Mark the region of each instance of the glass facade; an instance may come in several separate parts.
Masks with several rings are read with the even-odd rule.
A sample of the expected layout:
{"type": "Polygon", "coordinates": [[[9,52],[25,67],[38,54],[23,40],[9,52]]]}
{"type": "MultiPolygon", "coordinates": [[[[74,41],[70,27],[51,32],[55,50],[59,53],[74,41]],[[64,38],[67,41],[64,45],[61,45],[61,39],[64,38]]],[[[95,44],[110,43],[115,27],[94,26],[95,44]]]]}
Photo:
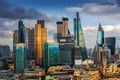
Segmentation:
{"type": "Polygon", "coordinates": [[[59,47],[58,43],[46,43],[48,42],[44,43],[44,68],[46,71],[49,67],[50,66],[54,66],[59,64],[59,47]]]}
{"type": "Polygon", "coordinates": [[[10,47],[7,45],[0,45],[0,57],[9,57],[10,51],[10,47]]]}
{"type": "Polygon", "coordinates": [[[35,24],[34,37],[34,43],[35,57],[35,61],[36,65],[38,65],[42,67],[43,67],[43,55],[44,43],[47,42],[47,28],[44,27],[44,21],[42,20],[38,20],[36,26],[35,24]]]}
{"type": "Polygon", "coordinates": [[[15,58],[14,56],[15,61],[14,59],[15,63],[15,67],[14,68],[16,69],[14,69],[16,73],[23,73],[25,68],[26,62],[26,45],[22,43],[18,44],[16,44],[15,47],[15,56],[14,54],[15,58]]]}
{"type": "Polygon", "coordinates": [[[104,32],[102,28],[101,24],[99,24],[98,32],[97,39],[97,46],[102,47],[104,43],[104,32]]]}
{"type": "Polygon", "coordinates": [[[68,35],[70,36],[62,37],[58,37],[57,41],[59,44],[59,48],[60,60],[60,64],[63,65],[68,65],[73,66],[74,64],[74,52],[73,54],[72,49],[74,46],[74,36],[72,35],[68,35]]]}
{"type": "Polygon", "coordinates": [[[19,38],[19,43],[25,43],[25,28],[23,22],[20,20],[18,23],[19,32],[18,30],[19,38]]]}
{"type": "Polygon", "coordinates": [[[35,60],[34,47],[34,28],[27,28],[26,31],[26,39],[27,53],[27,59],[30,60],[35,60]]]}
{"type": "Polygon", "coordinates": [[[79,51],[81,51],[82,59],[83,60],[87,59],[87,53],[85,43],[83,32],[82,27],[79,16],[79,15],[78,11],[76,15],[78,16],[75,18],[74,19],[74,43],[75,47],[79,46],[81,50],[79,51]]]}
{"type": "Polygon", "coordinates": [[[114,37],[106,37],[105,40],[106,43],[108,48],[111,50],[111,55],[114,55],[115,53],[116,42],[116,38],[114,37]]]}

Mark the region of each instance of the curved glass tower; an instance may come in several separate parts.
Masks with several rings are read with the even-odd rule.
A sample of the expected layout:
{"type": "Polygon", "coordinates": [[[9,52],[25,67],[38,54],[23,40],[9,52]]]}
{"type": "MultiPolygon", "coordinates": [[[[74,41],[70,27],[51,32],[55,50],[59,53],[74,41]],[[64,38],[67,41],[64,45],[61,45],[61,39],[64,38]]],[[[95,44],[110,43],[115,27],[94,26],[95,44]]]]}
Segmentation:
{"type": "Polygon", "coordinates": [[[104,31],[100,23],[99,24],[98,32],[97,39],[97,43],[96,41],[97,45],[97,46],[102,47],[104,43],[104,31]]]}

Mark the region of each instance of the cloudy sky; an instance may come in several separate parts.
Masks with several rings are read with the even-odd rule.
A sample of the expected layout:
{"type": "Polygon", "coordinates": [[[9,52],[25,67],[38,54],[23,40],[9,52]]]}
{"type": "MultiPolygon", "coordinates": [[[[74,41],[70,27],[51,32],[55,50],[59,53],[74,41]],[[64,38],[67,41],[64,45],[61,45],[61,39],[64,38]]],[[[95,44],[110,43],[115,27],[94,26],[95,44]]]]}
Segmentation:
{"type": "Polygon", "coordinates": [[[45,21],[45,25],[48,29],[48,34],[49,40],[53,40],[53,34],[56,33],[56,21],[61,20],[63,16],[68,17],[69,19],[69,28],[72,34],[73,32],[73,19],[75,16],[75,12],[78,11],[80,12],[80,16],[83,29],[87,48],[93,48],[96,43],[97,31],[99,23],[101,23],[102,26],[105,32],[105,36],[108,37],[116,37],[117,45],[120,45],[120,22],[120,0],[0,0],[0,44],[10,45],[12,50],[13,31],[17,29],[18,29],[18,20],[20,20],[20,19],[24,21],[24,25],[27,27],[34,27],[34,26],[36,23],[37,19],[44,19],[45,21]]]}

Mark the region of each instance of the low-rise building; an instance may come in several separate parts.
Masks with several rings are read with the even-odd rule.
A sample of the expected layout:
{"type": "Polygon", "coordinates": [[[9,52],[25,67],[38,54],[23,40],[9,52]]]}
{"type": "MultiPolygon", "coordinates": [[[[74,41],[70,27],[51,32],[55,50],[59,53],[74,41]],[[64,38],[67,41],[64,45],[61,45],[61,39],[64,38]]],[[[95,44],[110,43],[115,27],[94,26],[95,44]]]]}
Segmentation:
{"type": "Polygon", "coordinates": [[[30,79],[37,79],[44,80],[45,72],[46,71],[40,68],[38,69],[28,68],[27,70],[26,68],[24,72],[25,80],[30,79]]]}

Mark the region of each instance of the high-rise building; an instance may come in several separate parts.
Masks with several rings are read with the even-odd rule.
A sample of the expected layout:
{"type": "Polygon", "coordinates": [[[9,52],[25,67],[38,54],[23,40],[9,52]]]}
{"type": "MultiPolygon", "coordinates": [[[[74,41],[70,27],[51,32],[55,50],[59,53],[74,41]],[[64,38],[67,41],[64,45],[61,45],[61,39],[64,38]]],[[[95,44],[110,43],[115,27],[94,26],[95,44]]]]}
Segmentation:
{"type": "Polygon", "coordinates": [[[44,44],[44,69],[46,70],[51,66],[55,66],[59,64],[59,44],[58,43],[48,42],[50,43],[46,42],[44,44]]]}
{"type": "Polygon", "coordinates": [[[107,49],[103,46],[105,45],[104,40],[104,31],[100,23],[99,24],[97,38],[96,45],[94,53],[94,59],[95,63],[98,63],[96,64],[101,63],[102,63],[101,60],[102,62],[102,58],[103,52],[106,56],[107,54],[106,55],[107,50],[106,52],[107,49]],[[105,49],[104,50],[104,48],[105,48],[105,49]]]}
{"type": "Polygon", "coordinates": [[[62,19],[63,23],[64,28],[63,26],[64,31],[63,29],[64,35],[63,36],[69,35],[68,34],[68,18],[63,17],[62,19]]]}
{"type": "Polygon", "coordinates": [[[34,28],[27,28],[26,31],[26,39],[27,53],[27,59],[30,60],[34,60],[35,59],[34,46],[34,28]]]}
{"type": "Polygon", "coordinates": [[[15,44],[17,44],[19,42],[18,31],[19,30],[15,30],[13,34],[13,52],[15,52],[15,44]]]}
{"type": "Polygon", "coordinates": [[[60,37],[58,38],[59,48],[60,60],[60,64],[64,65],[68,65],[73,66],[74,64],[74,54],[72,50],[74,46],[74,36],[72,35],[71,35],[64,37],[60,37]]]}
{"type": "Polygon", "coordinates": [[[8,66],[9,64],[6,58],[1,58],[0,61],[0,70],[8,70],[9,67],[8,66]]]}
{"type": "Polygon", "coordinates": [[[102,63],[102,51],[103,51],[102,47],[97,47],[98,52],[97,50],[96,62],[98,63],[102,63]]]}
{"type": "Polygon", "coordinates": [[[18,31],[19,39],[18,37],[19,41],[17,42],[21,43],[25,43],[25,28],[23,22],[24,21],[19,20],[18,25],[18,31]]]}
{"type": "Polygon", "coordinates": [[[111,59],[111,51],[108,47],[104,47],[102,54],[103,52],[103,54],[106,58],[107,59],[111,59]]]}
{"type": "Polygon", "coordinates": [[[116,42],[116,38],[114,37],[106,37],[105,40],[106,43],[108,48],[111,50],[111,55],[114,55],[115,53],[116,42]]]}
{"type": "Polygon", "coordinates": [[[97,41],[97,46],[102,47],[104,43],[104,31],[100,23],[99,24],[98,30],[97,41]]]}
{"type": "Polygon", "coordinates": [[[7,45],[0,45],[0,57],[9,57],[10,53],[10,47],[7,45]]]}
{"type": "Polygon", "coordinates": [[[22,43],[19,43],[15,45],[15,49],[14,62],[15,62],[14,65],[15,65],[14,69],[16,73],[23,73],[26,65],[26,45],[22,43]]]}
{"type": "Polygon", "coordinates": [[[43,64],[43,51],[44,43],[47,42],[47,28],[44,27],[44,21],[42,20],[38,20],[36,26],[35,24],[34,37],[34,45],[35,55],[35,59],[36,65],[40,65],[42,68],[43,64]]]}
{"type": "Polygon", "coordinates": [[[63,17],[62,20],[63,21],[58,21],[57,24],[57,36],[55,33],[54,38],[54,40],[59,43],[59,48],[60,60],[60,64],[65,65],[72,65],[70,66],[74,65],[74,53],[72,53],[72,49],[74,46],[74,39],[73,35],[71,35],[69,30],[68,29],[68,18],[63,17]]]}
{"type": "Polygon", "coordinates": [[[63,21],[58,21],[57,24],[57,36],[59,37],[63,36],[61,37],[65,37],[68,33],[68,18],[63,17],[62,20],[63,21]]]}
{"type": "Polygon", "coordinates": [[[103,47],[97,46],[95,47],[94,52],[94,61],[98,66],[98,64],[102,64],[102,60],[103,62],[105,57],[108,62],[109,62],[113,61],[111,59],[111,51],[108,47],[103,45],[103,47]]]}
{"type": "MultiPolygon", "coordinates": [[[[74,43],[75,47],[79,47],[80,48],[80,53],[78,52],[76,53],[75,54],[75,59],[77,54],[77,53],[80,54],[81,52],[82,57],[82,61],[83,60],[87,59],[87,53],[85,43],[83,32],[82,27],[79,16],[79,12],[76,13],[76,18],[74,18],[74,43]]],[[[78,50],[78,49],[77,48],[77,50],[78,50]]],[[[75,50],[75,52],[76,52],[76,51],[75,50]]]]}

